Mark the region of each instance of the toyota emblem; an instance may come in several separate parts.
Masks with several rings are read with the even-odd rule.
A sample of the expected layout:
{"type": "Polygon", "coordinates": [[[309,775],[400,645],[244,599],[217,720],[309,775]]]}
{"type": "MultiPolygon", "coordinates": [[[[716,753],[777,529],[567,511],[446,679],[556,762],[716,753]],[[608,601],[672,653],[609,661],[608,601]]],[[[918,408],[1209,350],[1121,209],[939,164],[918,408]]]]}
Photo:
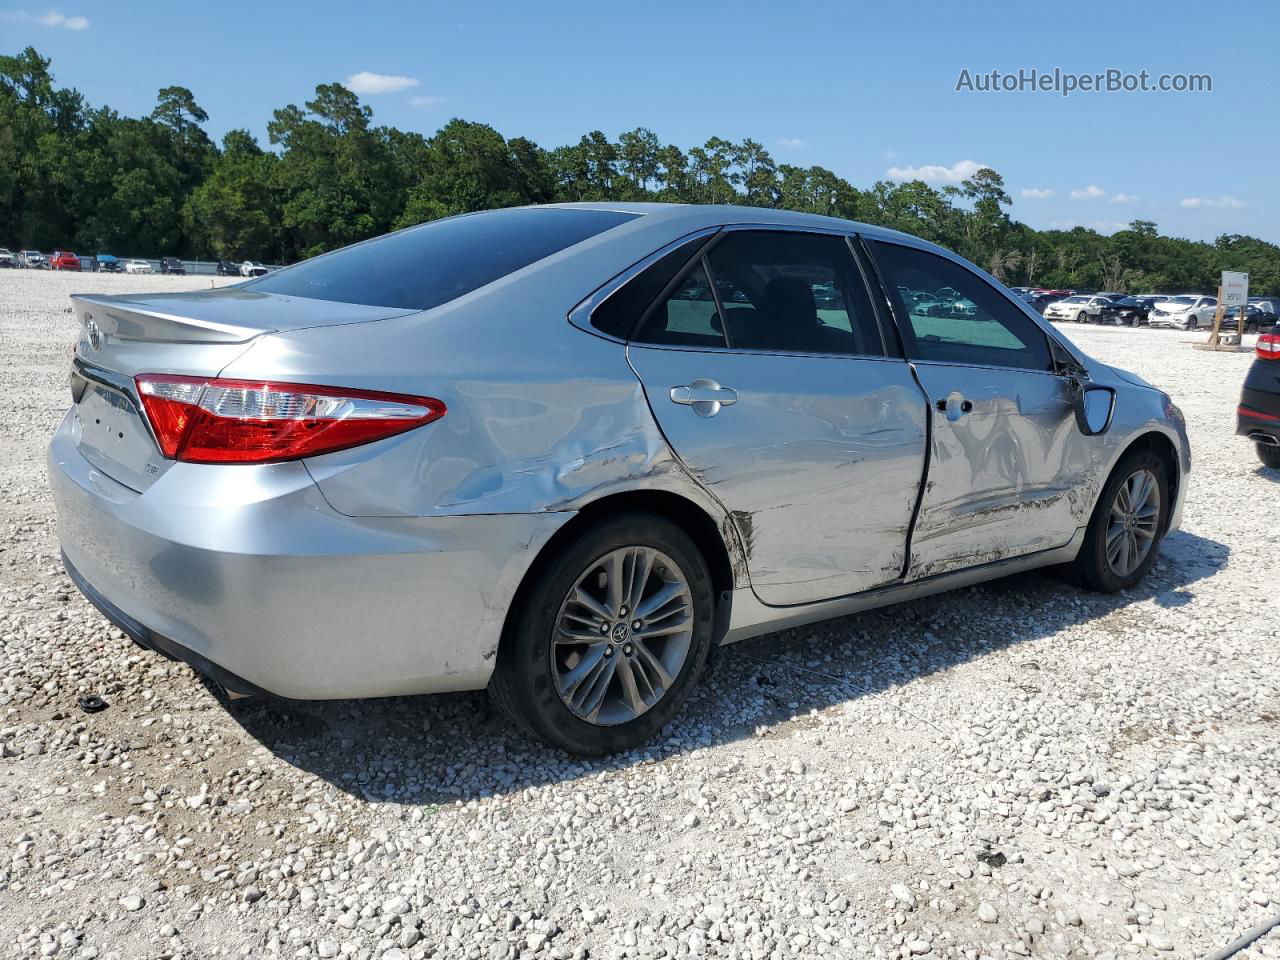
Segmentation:
{"type": "Polygon", "coordinates": [[[96,322],[92,319],[88,319],[86,326],[87,337],[89,345],[93,351],[97,351],[101,349],[102,343],[102,334],[100,329],[96,322]]]}

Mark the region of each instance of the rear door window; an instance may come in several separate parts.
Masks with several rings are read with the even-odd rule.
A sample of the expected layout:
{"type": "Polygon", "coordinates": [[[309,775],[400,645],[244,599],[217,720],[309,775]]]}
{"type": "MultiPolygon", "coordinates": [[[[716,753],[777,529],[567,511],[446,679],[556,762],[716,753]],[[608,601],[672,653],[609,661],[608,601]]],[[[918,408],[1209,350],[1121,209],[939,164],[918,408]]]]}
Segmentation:
{"type": "Polygon", "coordinates": [[[243,286],[261,292],[377,306],[425,310],[444,304],[553,254],[636,218],[638,214],[599,210],[563,208],[515,208],[464,215],[423,224],[350,246],[251,281],[243,286]]]}
{"type": "Polygon", "coordinates": [[[878,325],[857,266],[845,237],[789,231],[738,231],[727,234],[706,256],[720,298],[726,333],[731,349],[865,356],[884,354],[878,325]]]}
{"type": "Polygon", "coordinates": [[[845,237],[788,231],[733,231],[721,236],[668,295],[652,308],[633,339],[643,343],[701,348],[879,357],[884,351],[877,320],[845,237]]]}
{"type": "Polygon", "coordinates": [[[704,262],[700,258],[668,295],[650,310],[634,339],[643,343],[694,348],[722,348],[726,346],[721,319],[704,262]]]}

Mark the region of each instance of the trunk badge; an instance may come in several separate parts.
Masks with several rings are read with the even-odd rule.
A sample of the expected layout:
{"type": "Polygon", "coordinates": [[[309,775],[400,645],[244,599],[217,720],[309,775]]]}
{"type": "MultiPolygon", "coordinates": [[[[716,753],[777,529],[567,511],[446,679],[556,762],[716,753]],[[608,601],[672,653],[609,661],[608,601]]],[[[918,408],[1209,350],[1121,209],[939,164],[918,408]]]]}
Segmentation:
{"type": "Polygon", "coordinates": [[[101,349],[103,338],[100,328],[94,320],[90,318],[87,322],[86,328],[88,343],[92,350],[97,351],[101,349]]]}

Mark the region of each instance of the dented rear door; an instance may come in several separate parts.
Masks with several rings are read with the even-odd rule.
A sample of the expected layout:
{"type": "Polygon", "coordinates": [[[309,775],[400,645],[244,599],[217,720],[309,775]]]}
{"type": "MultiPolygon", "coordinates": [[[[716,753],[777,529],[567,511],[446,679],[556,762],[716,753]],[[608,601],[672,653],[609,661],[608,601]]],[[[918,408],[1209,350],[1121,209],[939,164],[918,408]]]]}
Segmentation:
{"type": "Polygon", "coordinates": [[[923,474],[927,409],[906,363],[899,359],[740,354],[722,350],[682,350],[631,344],[628,357],[643,383],[658,424],[689,471],[731,512],[745,547],[752,586],[762,602],[778,605],[805,603],[860,592],[900,579],[910,522],[923,474]],[[709,383],[732,392],[732,401],[711,412],[715,394],[709,383]],[[690,386],[697,392],[687,397],[681,388],[690,386]]]}

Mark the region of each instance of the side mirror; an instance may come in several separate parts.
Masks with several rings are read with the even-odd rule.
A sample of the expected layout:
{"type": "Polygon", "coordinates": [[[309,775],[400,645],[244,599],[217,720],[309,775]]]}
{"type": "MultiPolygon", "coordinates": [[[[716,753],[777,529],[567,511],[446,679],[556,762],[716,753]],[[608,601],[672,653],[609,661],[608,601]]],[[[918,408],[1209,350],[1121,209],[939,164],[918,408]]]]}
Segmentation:
{"type": "Polygon", "coordinates": [[[1108,387],[1081,383],[1076,386],[1073,401],[1074,415],[1080,432],[1087,436],[1095,436],[1106,432],[1110,427],[1114,412],[1116,392],[1108,387]]]}

